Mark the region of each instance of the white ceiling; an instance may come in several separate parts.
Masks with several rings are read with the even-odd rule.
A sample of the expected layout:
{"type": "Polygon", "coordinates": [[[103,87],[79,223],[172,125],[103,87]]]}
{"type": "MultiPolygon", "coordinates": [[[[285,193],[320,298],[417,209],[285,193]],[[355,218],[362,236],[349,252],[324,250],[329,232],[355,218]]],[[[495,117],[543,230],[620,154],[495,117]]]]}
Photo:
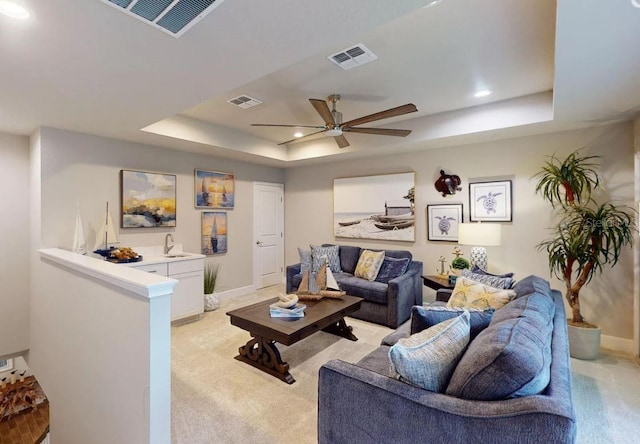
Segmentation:
{"type": "Polygon", "coordinates": [[[29,8],[33,18],[20,23],[0,15],[0,132],[28,135],[41,125],[284,167],[329,159],[358,157],[413,150],[573,128],[622,116],[627,119],[640,108],[640,54],[640,10],[629,0],[446,0],[426,8],[428,0],[379,1],[303,0],[226,0],[178,40],[97,0],[13,0],[29,8]],[[323,99],[334,92],[343,95],[338,107],[346,120],[413,102],[419,112],[366,125],[414,130],[408,138],[347,134],[351,147],[341,150],[327,137],[281,146],[277,144],[292,138],[292,129],[251,127],[250,123],[322,124],[307,98],[323,99]],[[363,42],[379,59],[345,72],[326,59],[327,55],[363,42]],[[239,109],[225,100],[244,93],[265,102],[255,108],[239,109]],[[474,91],[487,88],[495,93],[481,100],[473,97],[474,91]]]}

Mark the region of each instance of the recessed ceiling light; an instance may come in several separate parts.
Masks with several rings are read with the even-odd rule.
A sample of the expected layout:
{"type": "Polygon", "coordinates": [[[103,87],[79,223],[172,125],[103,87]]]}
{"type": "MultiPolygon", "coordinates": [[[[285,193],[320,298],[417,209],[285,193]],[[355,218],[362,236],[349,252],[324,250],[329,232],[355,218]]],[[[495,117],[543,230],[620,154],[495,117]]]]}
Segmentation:
{"type": "Polygon", "coordinates": [[[478,98],[483,97],[485,97],[493,93],[489,90],[482,90],[475,93],[474,96],[478,98]]]}
{"type": "Polygon", "coordinates": [[[303,136],[303,133],[299,132],[296,132],[294,135],[294,137],[299,138],[303,136]]]}
{"type": "Polygon", "coordinates": [[[11,18],[23,20],[28,19],[30,15],[28,11],[22,6],[10,1],[0,0],[0,13],[5,15],[11,18]]]}

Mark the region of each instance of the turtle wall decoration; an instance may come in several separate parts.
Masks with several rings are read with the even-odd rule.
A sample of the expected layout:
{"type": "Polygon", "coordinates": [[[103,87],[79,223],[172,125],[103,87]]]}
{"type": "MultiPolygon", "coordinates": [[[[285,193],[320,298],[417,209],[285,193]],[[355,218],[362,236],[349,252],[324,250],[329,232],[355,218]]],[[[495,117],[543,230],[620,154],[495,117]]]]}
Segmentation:
{"type": "Polygon", "coordinates": [[[434,185],[437,191],[441,193],[444,198],[448,195],[455,195],[457,191],[461,191],[462,189],[460,185],[462,184],[460,177],[456,175],[445,174],[444,170],[440,170],[440,177],[435,181],[434,185]]]}

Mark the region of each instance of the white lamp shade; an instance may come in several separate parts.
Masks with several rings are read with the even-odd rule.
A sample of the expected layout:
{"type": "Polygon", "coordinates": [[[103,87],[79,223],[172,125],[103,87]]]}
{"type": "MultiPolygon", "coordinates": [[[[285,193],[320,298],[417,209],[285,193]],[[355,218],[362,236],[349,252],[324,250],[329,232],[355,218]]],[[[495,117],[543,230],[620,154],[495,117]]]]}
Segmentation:
{"type": "Polygon", "coordinates": [[[482,246],[499,246],[501,243],[501,225],[492,223],[461,223],[458,227],[458,243],[463,245],[482,246]]]}

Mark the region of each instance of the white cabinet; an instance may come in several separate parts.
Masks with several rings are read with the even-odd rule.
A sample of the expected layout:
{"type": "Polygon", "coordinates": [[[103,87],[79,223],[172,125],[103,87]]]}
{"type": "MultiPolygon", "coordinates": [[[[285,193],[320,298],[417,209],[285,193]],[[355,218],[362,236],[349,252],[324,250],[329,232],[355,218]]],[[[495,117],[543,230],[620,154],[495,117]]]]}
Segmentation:
{"type": "Polygon", "coordinates": [[[204,286],[203,277],[204,259],[199,259],[183,260],[150,264],[139,263],[131,264],[131,266],[139,270],[173,278],[179,281],[174,288],[174,292],[171,298],[171,319],[172,321],[191,316],[198,315],[204,312],[204,286]]]}
{"type": "Polygon", "coordinates": [[[168,263],[168,276],[178,280],[179,282],[174,288],[174,293],[171,299],[171,308],[172,320],[175,320],[190,316],[198,315],[204,312],[204,289],[203,274],[204,260],[202,259],[173,262],[168,263]]]}

